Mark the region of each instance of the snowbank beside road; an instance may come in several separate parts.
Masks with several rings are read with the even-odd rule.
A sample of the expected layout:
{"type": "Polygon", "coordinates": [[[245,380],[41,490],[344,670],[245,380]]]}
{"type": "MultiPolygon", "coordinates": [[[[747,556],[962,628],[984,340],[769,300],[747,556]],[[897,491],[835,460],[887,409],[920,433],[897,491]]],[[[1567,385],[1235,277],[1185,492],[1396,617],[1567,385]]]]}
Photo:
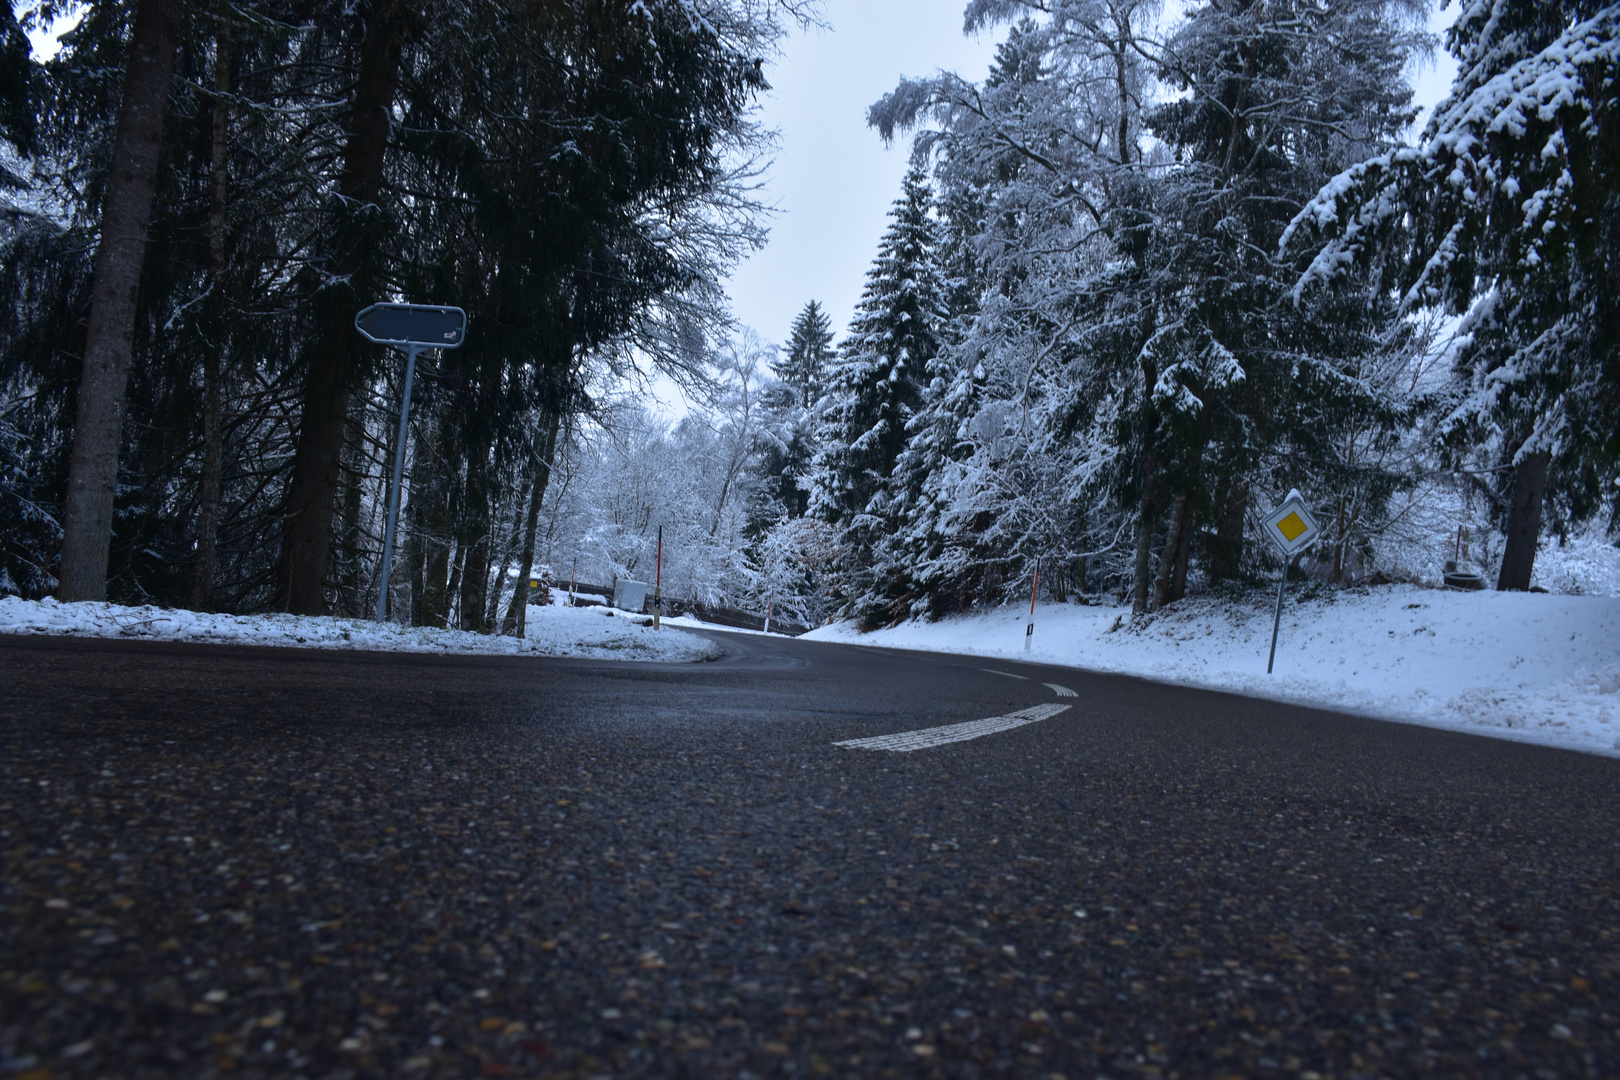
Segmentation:
{"type": "Polygon", "coordinates": [[[716,659],[722,650],[710,640],[678,630],[654,631],[631,617],[602,608],[528,607],[525,639],[341,618],[282,615],[233,616],[87,602],[66,604],[0,596],[0,634],[46,634],[381,651],[482,655],[525,655],[678,662],[716,659]]]}
{"type": "Polygon", "coordinates": [[[1303,602],[1288,599],[1284,609],[1274,676],[1265,674],[1274,608],[1264,596],[1236,605],[1203,598],[1185,600],[1132,627],[1128,608],[1048,604],[1037,607],[1032,653],[1023,652],[1027,607],[930,622],[914,622],[864,635],[847,623],[812,631],[807,638],[1041,661],[1214,688],[1406,721],[1589,751],[1615,753],[1620,732],[1620,598],[1438,590],[1399,585],[1326,594],[1303,602]]]}

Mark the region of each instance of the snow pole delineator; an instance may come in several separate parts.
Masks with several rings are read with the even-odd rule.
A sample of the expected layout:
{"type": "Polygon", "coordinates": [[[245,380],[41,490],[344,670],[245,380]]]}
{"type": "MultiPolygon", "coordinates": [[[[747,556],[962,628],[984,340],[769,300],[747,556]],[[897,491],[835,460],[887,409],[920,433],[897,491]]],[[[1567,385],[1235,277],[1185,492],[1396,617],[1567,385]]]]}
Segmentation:
{"type": "Polygon", "coordinates": [[[653,603],[653,629],[657,630],[661,629],[661,571],[662,549],[662,526],[660,525],[658,530],[657,549],[655,569],[655,583],[653,603]]]}
{"type": "Polygon", "coordinates": [[[1315,540],[1321,530],[1297,489],[1293,489],[1281,504],[1263,519],[1262,531],[1283,556],[1283,567],[1278,590],[1270,652],[1268,658],[1267,675],[1273,672],[1276,645],[1280,628],[1280,619],[1289,568],[1297,556],[1315,540]]]}
{"type": "Polygon", "coordinates": [[[371,305],[357,314],[354,324],[359,333],[374,343],[404,348],[408,355],[401,401],[396,453],[390,484],[384,542],[379,573],[379,591],[377,621],[386,622],[390,618],[389,583],[408,431],[408,419],[416,359],[421,350],[431,348],[447,349],[459,347],[464,342],[467,320],[465,312],[457,307],[381,303],[371,305]]]}
{"type": "Polygon", "coordinates": [[[1026,626],[1025,645],[1025,652],[1032,651],[1033,619],[1038,589],[1041,559],[1037,555],[1034,574],[1029,620],[1026,626]]]}

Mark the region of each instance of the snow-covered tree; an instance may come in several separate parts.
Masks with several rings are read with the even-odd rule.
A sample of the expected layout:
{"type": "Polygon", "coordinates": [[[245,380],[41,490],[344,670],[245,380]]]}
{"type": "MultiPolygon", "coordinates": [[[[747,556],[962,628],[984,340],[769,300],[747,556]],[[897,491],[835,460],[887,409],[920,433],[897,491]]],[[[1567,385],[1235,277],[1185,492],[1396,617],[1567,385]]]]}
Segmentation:
{"type": "Polygon", "coordinates": [[[1528,589],[1540,533],[1543,500],[1551,490],[1576,517],[1591,514],[1612,498],[1620,447],[1620,284],[1611,265],[1620,240],[1620,136],[1614,116],[1620,47],[1620,4],[1596,2],[1543,3],[1536,0],[1467,0],[1446,40],[1460,66],[1449,97],[1436,108],[1417,145],[1377,154],[1335,176],[1298,216],[1287,241],[1321,245],[1298,284],[1301,297],[1359,267],[1374,266],[1409,311],[1437,305],[1465,315],[1446,434],[1455,449],[1485,443],[1496,464],[1496,486],[1507,537],[1497,588],[1528,589]]]}
{"type": "Polygon", "coordinates": [[[828,369],[836,356],[830,320],[817,301],[811,299],[792,323],[785,357],[776,369],[778,377],[797,391],[802,406],[809,408],[820,398],[828,369]]]}
{"type": "Polygon", "coordinates": [[[892,478],[908,437],[908,426],[921,406],[927,365],[939,350],[945,316],[944,283],[937,260],[938,228],[926,175],[915,167],[908,172],[852,323],[850,337],[842,344],[819,405],[818,449],[810,505],[811,513],[843,530],[849,563],[863,566],[872,581],[884,579],[888,570],[867,563],[875,540],[890,529],[900,508],[893,504],[892,478]]]}
{"type": "Polygon", "coordinates": [[[812,511],[830,523],[847,525],[863,514],[883,515],[887,485],[906,440],[906,426],[921,404],[921,386],[928,362],[938,350],[943,319],[943,283],[936,260],[937,224],[932,215],[932,198],[925,173],[916,167],[908,172],[852,322],[850,337],[843,343],[820,402],[820,451],[811,502],[812,511]]]}
{"type": "Polygon", "coordinates": [[[1192,6],[1166,36],[1155,4],[1074,0],[1039,4],[988,0],[969,6],[969,24],[1014,23],[989,78],[976,85],[951,75],[904,83],[873,107],[870,118],[883,135],[928,120],[917,147],[936,158],[947,201],[982,208],[973,269],[984,276],[978,304],[938,363],[938,389],[906,460],[927,475],[912,541],[927,550],[920,588],[947,594],[946,609],[976,595],[993,599],[1041,553],[1061,589],[1097,570],[1126,578],[1139,611],[1173,599],[1183,590],[1196,547],[1211,573],[1236,572],[1250,499],[1303,471],[1326,479],[1332,471],[1315,462],[1327,443],[1288,439],[1302,425],[1350,422],[1389,432],[1401,419],[1400,407],[1357,381],[1356,357],[1402,347],[1391,309],[1364,291],[1303,315],[1289,302],[1294,273],[1271,254],[1291,215],[1335,169],[1389,143],[1409,116],[1401,66],[1420,38],[1407,29],[1402,8],[1376,0],[1347,4],[1215,2],[1192,6]],[[1134,553],[1122,564],[1122,526],[1134,526],[1134,553]]]}

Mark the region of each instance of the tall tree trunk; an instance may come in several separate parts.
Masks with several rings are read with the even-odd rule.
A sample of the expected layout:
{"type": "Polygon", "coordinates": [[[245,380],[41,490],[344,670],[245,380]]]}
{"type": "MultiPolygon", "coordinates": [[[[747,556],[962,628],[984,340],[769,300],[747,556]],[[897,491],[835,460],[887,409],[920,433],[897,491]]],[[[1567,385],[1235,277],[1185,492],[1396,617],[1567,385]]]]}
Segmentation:
{"type": "Polygon", "coordinates": [[[399,79],[405,23],[403,5],[395,0],[376,0],[366,13],[356,89],[337,192],[338,219],[324,273],[327,282],[315,296],[314,338],[307,352],[307,370],[299,433],[285,506],[282,545],[276,578],[278,607],[297,614],[321,614],[325,606],[325,589],[339,469],[348,402],[359,367],[361,340],[352,323],[370,282],[372,257],[378,238],[376,201],[380,193],[393,103],[399,79]]]}
{"type": "Polygon", "coordinates": [[[1184,521],[1180,534],[1181,541],[1171,579],[1167,602],[1174,602],[1186,597],[1186,583],[1189,567],[1193,529],[1190,521],[1184,521]]]}
{"type": "Polygon", "coordinates": [[[415,443],[411,508],[418,526],[413,541],[419,546],[421,567],[420,604],[413,596],[413,610],[418,611],[419,625],[447,628],[452,586],[451,567],[452,524],[455,519],[455,466],[444,453],[450,434],[445,430],[449,420],[442,415],[436,418],[425,417],[415,443]]]}
{"type": "Polygon", "coordinates": [[[222,358],[228,350],[229,332],[227,326],[223,279],[225,268],[225,220],[228,191],[228,99],[231,83],[231,31],[229,22],[221,17],[215,36],[214,96],[211,141],[211,193],[208,217],[209,287],[206,322],[210,339],[204,346],[202,360],[204,388],[204,460],[199,485],[199,508],[196,551],[189,584],[188,607],[198,611],[211,608],[211,587],[216,565],[218,518],[221,484],[223,414],[222,391],[222,358]]]}
{"type": "Polygon", "coordinates": [[[1236,477],[1216,504],[1220,514],[1215,534],[1209,545],[1209,575],[1212,580],[1225,580],[1237,577],[1241,567],[1244,527],[1249,495],[1248,481],[1236,477]]]}
{"type": "Polygon", "coordinates": [[[450,558],[450,569],[446,593],[446,626],[450,627],[453,623],[459,628],[461,583],[468,555],[468,549],[458,543],[450,558]],[[453,611],[450,605],[455,604],[453,611]]]}
{"type": "Polygon", "coordinates": [[[1133,574],[1133,596],[1132,615],[1136,616],[1144,614],[1148,609],[1151,556],[1151,541],[1153,529],[1154,487],[1156,476],[1156,456],[1150,446],[1142,452],[1141,469],[1141,488],[1133,574]]]}
{"type": "Polygon", "coordinates": [[[464,552],[458,590],[458,625],[461,630],[483,632],[486,628],[484,622],[491,539],[488,471],[489,453],[484,447],[475,447],[467,462],[457,536],[458,547],[464,552]]]}
{"type": "Polygon", "coordinates": [[[107,593],[107,573],[122,426],[139,287],[161,155],[164,120],[179,36],[180,0],[140,0],[136,9],[119,117],[104,199],[70,460],[58,593],[62,601],[104,600],[107,593]]]}
{"type": "Polygon", "coordinates": [[[526,632],[527,585],[533,566],[539,514],[550,478],[561,417],[556,413],[551,413],[544,434],[524,527],[518,585],[502,627],[502,633],[512,633],[521,638],[526,632]]]}
{"type": "MultiPolygon", "coordinates": [[[[340,612],[357,618],[365,614],[366,598],[362,585],[363,547],[364,536],[361,518],[365,472],[365,451],[363,446],[366,408],[363,395],[350,398],[349,435],[340,454],[342,512],[339,544],[338,589],[340,612]]],[[[388,425],[389,443],[384,461],[393,462],[393,442],[397,437],[393,425],[388,425]]]]}
{"type": "Polygon", "coordinates": [[[1541,452],[1524,456],[1515,468],[1513,489],[1507,523],[1505,550],[1496,587],[1501,591],[1524,591],[1530,588],[1542,521],[1542,509],[1550,463],[1550,453],[1541,452]]]}
{"type": "Polygon", "coordinates": [[[1178,492],[1174,498],[1170,518],[1167,527],[1165,541],[1154,583],[1153,607],[1156,611],[1171,600],[1171,580],[1181,543],[1181,535],[1184,528],[1188,495],[1184,492],[1178,492]]]}
{"type": "MultiPolygon", "coordinates": [[[[514,492],[512,527],[503,544],[499,558],[492,564],[487,594],[485,624],[492,632],[501,620],[501,602],[510,567],[514,559],[518,557],[525,519],[527,485],[520,485],[514,492]]],[[[521,584],[515,591],[514,596],[522,595],[523,591],[521,584]]]]}

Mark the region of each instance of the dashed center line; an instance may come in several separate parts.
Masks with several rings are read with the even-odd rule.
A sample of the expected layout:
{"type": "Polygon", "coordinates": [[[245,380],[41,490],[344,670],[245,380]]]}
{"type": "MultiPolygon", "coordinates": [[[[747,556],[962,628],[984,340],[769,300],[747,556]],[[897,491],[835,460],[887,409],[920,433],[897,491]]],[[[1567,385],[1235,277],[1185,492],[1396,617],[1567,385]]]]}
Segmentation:
{"type": "Polygon", "coordinates": [[[1076,692],[1066,687],[1052,683],[1044,683],[1043,685],[1055,692],[1059,697],[1077,697],[1076,692]]]}
{"type": "Polygon", "coordinates": [[[1071,705],[1043,704],[1002,716],[931,728],[865,738],[841,741],[833,744],[851,749],[909,752],[985,736],[1053,717],[1070,709],[1071,705]]]}
{"type": "Polygon", "coordinates": [[[977,670],[1004,676],[1027,681],[1029,677],[1008,672],[1000,671],[995,669],[979,668],[977,670]]]}

